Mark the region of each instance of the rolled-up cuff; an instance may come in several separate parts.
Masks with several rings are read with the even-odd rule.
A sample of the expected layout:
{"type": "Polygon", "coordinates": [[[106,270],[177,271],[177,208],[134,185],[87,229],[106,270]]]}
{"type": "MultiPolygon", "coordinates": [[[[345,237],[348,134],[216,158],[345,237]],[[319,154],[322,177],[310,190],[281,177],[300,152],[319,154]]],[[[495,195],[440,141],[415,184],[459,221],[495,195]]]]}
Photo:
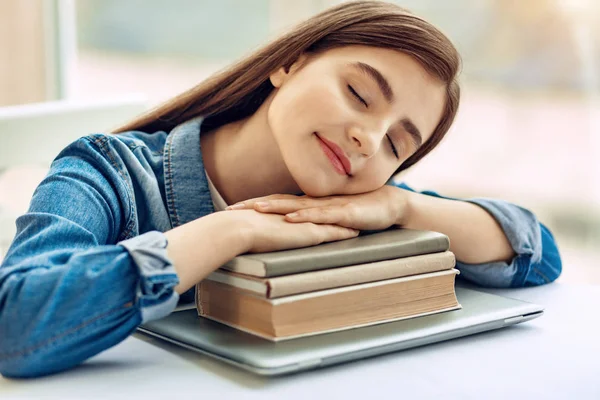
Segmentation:
{"type": "Polygon", "coordinates": [[[504,201],[485,199],[470,199],[465,201],[478,205],[483,208],[494,217],[501,227],[516,254],[526,254],[530,256],[533,262],[539,262],[542,256],[541,241],[541,233],[538,219],[531,211],[521,207],[504,201]]]}
{"type": "Polygon", "coordinates": [[[538,219],[532,212],[526,209],[504,201],[478,198],[466,200],[483,208],[494,217],[502,229],[516,255],[509,263],[503,262],[496,262],[479,265],[473,265],[457,263],[457,267],[461,272],[463,277],[483,286],[500,287],[507,287],[522,286],[522,281],[529,273],[532,263],[540,262],[542,255],[542,248],[540,226],[538,219]]]}
{"type": "Polygon", "coordinates": [[[176,307],[180,295],[172,289],[180,282],[177,275],[172,262],[167,256],[167,239],[163,232],[151,231],[136,237],[119,242],[128,252],[136,265],[140,274],[140,278],[136,295],[142,318],[142,323],[161,318],[171,313],[176,307]]]}
{"type": "Polygon", "coordinates": [[[528,267],[528,262],[522,267],[522,259],[524,256],[514,258],[511,264],[504,262],[495,262],[475,265],[456,262],[456,268],[461,272],[460,277],[484,287],[505,288],[512,287],[516,275],[518,274],[520,264],[522,269],[528,267]]]}

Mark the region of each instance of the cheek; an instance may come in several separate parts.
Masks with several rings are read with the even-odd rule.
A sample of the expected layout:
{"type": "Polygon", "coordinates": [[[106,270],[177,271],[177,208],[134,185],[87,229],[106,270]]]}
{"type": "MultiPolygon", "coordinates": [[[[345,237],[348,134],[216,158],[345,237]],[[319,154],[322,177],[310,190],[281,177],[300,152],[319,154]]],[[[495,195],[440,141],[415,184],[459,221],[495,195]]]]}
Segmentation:
{"type": "Polygon", "coordinates": [[[340,88],[337,82],[326,87],[322,87],[319,91],[315,91],[315,95],[311,101],[314,107],[316,117],[324,127],[331,126],[339,126],[344,124],[351,118],[352,118],[355,112],[349,104],[348,101],[343,92],[340,88]]]}
{"type": "Polygon", "coordinates": [[[315,88],[314,93],[307,97],[309,100],[316,114],[320,115],[328,119],[335,119],[347,115],[347,107],[343,97],[340,94],[338,89],[334,87],[322,87],[320,88],[315,88]]]}
{"type": "Polygon", "coordinates": [[[280,89],[274,98],[269,111],[269,119],[275,126],[284,125],[288,126],[292,123],[295,127],[310,125],[312,129],[324,129],[330,125],[335,125],[344,121],[349,115],[350,110],[337,83],[327,83],[304,85],[295,81],[294,84],[280,89]]]}

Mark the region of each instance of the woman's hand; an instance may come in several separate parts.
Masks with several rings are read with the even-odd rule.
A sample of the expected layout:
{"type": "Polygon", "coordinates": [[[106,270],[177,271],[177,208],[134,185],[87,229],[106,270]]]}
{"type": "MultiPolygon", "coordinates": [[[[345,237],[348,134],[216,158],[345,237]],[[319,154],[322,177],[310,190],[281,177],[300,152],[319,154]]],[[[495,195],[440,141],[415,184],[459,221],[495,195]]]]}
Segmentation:
{"type": "Polygon", "coordinates": [[[165,232],[168,244],[167,252],[176,270],[180,282],[174,289],[181,294],[235,256],[249,252],[266,252],[317,245],[321,243],[352,238],[357,236],[359,231],[334,225],[322,225],[310,223],[292,223],[285,220],[283,216],[275,214],[265,214],[252,210],[242,210],[235,212],[216,212],[184,224],[165,232]]]}
{"type": "Polygon", "coordinates": [[[286,221],[284,216],[276,214],[266,214],[251,210],[241,210],[230,214],[244,223],[246,235],[247,252],[257,253],[312,246],[322,243],[347,239],[358,236],[359,230],[328,224],[316,224],[311,222],[293,223],[286,221]]]}
{"type": "Polygon", "coordinates": [[[336,196],[316,198],[305,196],[283,195],[273,195],[265,197],[250,199],[226,208],[230,210],[244,210],[253,209],[257,212],[283,215],[286,221],[297,223],[331,224],[359,230],[381,230],[396,224],[400,226],[407,212],[408,196],[410,192],[399,188],[386,185],[374,191],[361,194],[336,196]]]}

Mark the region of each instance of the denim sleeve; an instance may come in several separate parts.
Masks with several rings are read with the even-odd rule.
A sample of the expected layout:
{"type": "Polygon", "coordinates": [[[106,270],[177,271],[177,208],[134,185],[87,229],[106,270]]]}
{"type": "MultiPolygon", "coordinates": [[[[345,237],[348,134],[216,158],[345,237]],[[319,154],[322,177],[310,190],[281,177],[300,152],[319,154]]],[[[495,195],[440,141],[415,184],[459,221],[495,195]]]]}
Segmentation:
{"type": "MultiPolygon", "coordinates": [[[[463,200],[480,206],[496,219],[507,237],[516,255],[510,262],[493,262],[481,264],[467,264],[457,261],[457,267],[461,272],[461,277],[479,285],[489,287],[521,287],[542,285],[553,281],[558,278],[562,270],[562,264],[556,241],[548,228],[538,221],[537,217],[530,211],[519,206],[501,200],[491,199],[469,199],[463,200]]],[[[424,191],[420,194],[455,200],[459,199],[442,196],[432,191],[424,191]]],[[[404,183],[393,185],[406,190],[416,192],[404,183]]]]}
{"type": "Polygon", "coordinates": [[[53,163],[49,173],[35,191],[28,212],[17,219],[17,233],[0,268],[0,373],[9,377],[33,377],[68,369],[122,341],[144,321],[166,315],[174,309],[178,297],[172,288],[179,282],[173,267],[166,255],[164,234],[154,231],[132,238],[123,237],[130,215],[127,188],[109,162],[84,138],[66,148],[53,163]]]}

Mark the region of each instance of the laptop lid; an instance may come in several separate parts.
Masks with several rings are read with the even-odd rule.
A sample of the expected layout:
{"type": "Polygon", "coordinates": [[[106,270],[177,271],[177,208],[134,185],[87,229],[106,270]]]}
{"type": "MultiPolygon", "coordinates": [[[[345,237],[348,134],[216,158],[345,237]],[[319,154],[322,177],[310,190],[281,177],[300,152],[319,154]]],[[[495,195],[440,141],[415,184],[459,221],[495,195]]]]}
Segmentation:
{"type": "Polygon", "coordinates": [[[162,319],[143,324],[138,330],[195,351],[200,352],[262,375],[277,375],[355,360],[504,327],[529,320],[542,315],[544,309],[538,305],[457,286],[456,292],[463,309],[443,313],[365,327],[278,342],[272,342],[199,316],[195,309],[177,311],[162,319]]]}

